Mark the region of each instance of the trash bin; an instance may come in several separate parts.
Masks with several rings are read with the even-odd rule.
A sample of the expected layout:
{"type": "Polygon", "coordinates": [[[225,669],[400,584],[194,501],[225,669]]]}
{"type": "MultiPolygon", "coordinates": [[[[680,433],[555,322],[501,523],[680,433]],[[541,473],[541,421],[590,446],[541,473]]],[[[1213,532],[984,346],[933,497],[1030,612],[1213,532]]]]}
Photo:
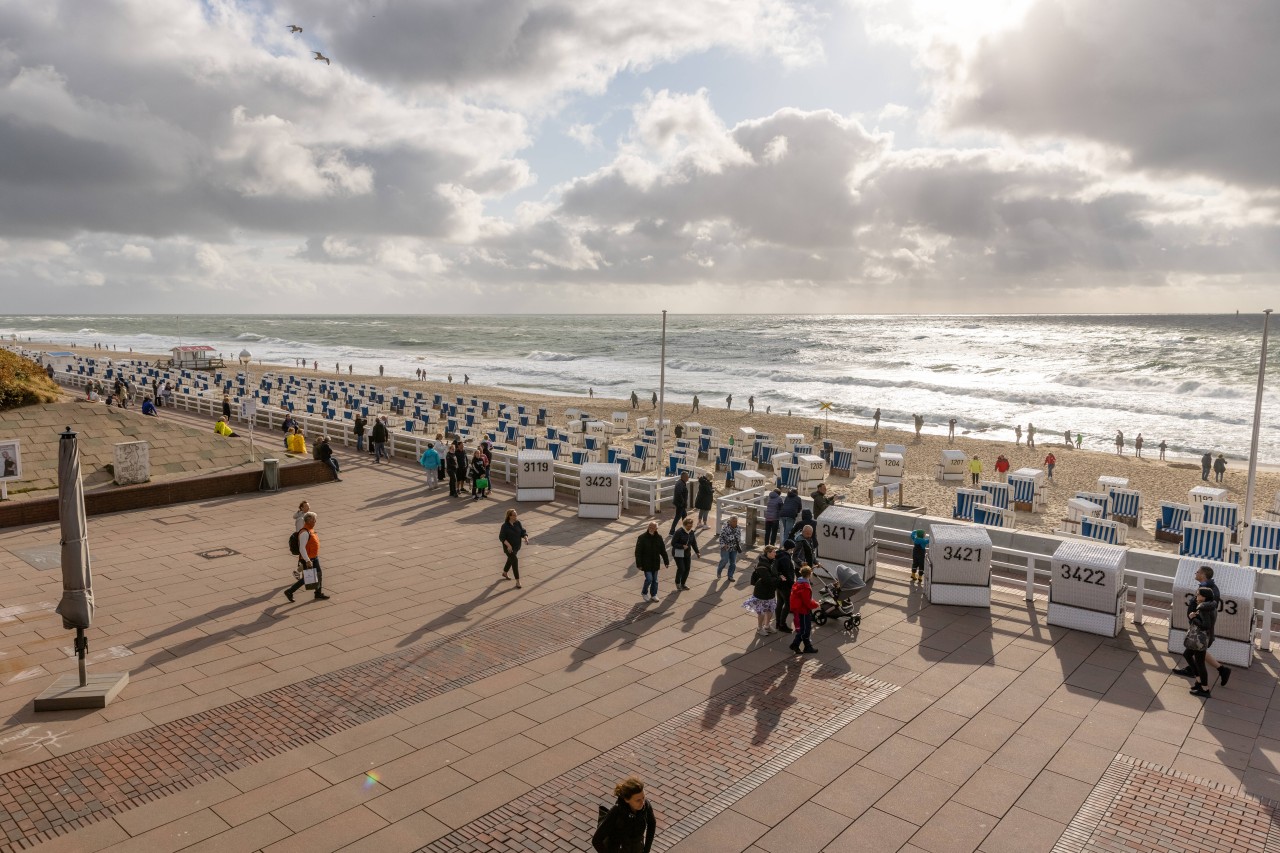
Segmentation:
{"type": "Polygon", "coordinates": [[[755,507],[748,507],[745,512],[746,518],[744,540],[744,549],[750,549],[755,547],[758,534],[759,516],[759,510],[755,507]]]}
{"type": "Polygon", "coordinates": [[[272,458],[263,459],[263,469],[260,486],[260,490],[265,491],[278,491],[280,487],[279,464],[278,459],[272,458]]]}

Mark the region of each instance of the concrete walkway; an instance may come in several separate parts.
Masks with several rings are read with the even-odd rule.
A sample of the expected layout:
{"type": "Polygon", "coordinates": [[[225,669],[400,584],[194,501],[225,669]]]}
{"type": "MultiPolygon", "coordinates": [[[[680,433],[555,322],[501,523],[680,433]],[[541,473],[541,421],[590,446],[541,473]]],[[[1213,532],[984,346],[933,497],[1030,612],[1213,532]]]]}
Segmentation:
{"type": "Polygon", "coordinates": [[[1174,676],[1160,625],[1130,626],[1116,641],[1045,626],[1043,608],[1001,592],[991,612],[931,606],[889,565],[863,597],[861,633],[851,638],[829,624],[814,635],[820,654],[799,660],[786,650],[787,637],[759,638],[741,604],[749,594],[746,570],[733,585],[715,579],[711,546],[682,593],[664,571],[658,604],[642,604],[630,555],[645,520],[582,521],[568,504],[518,506],[534,541],[521,554],[522,591],[501,578],[497,529],[513,495],[499,484],[493,500],[450,499],[444,487],[428,495],[417,470],[402,464],[376,466],[345,452],[342,483],[94,518],[90,530],[99,609],[90,635],[93,670],[130,669],[131,686],[105,711],[34,715],[30,700],[57,674],[74,669],[70,634],[51,611],[60,593],[55,526],[0,531],[0,824],[12,849],[83,851],[580,850],[616,775],[642,774],[659,817],[660,851],[864,851],[1273,850],[1273,798],[1280,798],[1280,729],[1274,656],[1266,654],[1202,703],[1174,676]],[[293,510],[303,497],[318,511],[327,602],[282,597],[294,562],[285,549],[293,510]],[[1184,832],[1193,813],[1201,831],[1184,832]]]}

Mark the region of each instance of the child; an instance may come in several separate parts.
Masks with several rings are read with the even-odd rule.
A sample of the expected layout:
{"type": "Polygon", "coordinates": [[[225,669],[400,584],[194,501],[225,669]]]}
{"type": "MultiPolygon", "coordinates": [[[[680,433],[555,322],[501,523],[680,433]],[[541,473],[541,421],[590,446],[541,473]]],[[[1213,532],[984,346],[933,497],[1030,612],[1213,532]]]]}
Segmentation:
{"type": "Polygon", "coordinates": [[[929,538],[923,529],[916,529],[911,532],[912,552],[912,575],[911,579],[912,583],[923,582],[924,576],[924,567],[926,550],[929,544],[929,538]]]}
{"type": "Polygon", "coordinates": [[[792,587],[790,606],[794,619],[795,629],[795,639],[788,647],[796,654],[816,654],[817,650],[810,642],[813,618],[812,613],[818,606],[813,597],[810,579],[813,570],[806,564],[799,569],[797,578],[792,587]]]}

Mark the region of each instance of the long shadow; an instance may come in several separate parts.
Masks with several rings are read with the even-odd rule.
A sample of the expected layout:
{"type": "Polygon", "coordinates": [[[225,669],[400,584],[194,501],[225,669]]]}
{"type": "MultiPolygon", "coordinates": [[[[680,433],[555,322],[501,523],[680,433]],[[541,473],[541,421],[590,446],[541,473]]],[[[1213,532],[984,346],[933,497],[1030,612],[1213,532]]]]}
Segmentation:
{"type": "Polygon", "coordinates": [[[254,597],[223,605],[165,628],[159,632],[143,636],[137,645],[158,640],[210,622],[215,621],[258,604],[262,604],[270,600],[280,593],[278,589],[254,597]]]}
{"type": "Polygon", "coordinates": [[[634,645],[636,640],[659,622],[665,611],[669,609],[664,603],[654,610],[649,604],[637,603],[622,617],[607,624],[580,643],[571,654],[571,663],[565,668],[565,672],[573,672],[580,668],[590,659],[613,647],[624,650],[634,645]],[[619,632],[621,636],[610,638],[607,643],[594,642],[614,632],[619,632]],[[641,630],[633,633],[622,630],[641,624],[641,630]]]}
{"type": "Polygon", "coordinates": [[[803,660],[798,656],[784,662],[782,669],[782,677],[768,685],[762,693],[752,697],[751,703],[756,708],[756,725],[752,740],[752,745],[760,745],[766,742],[784,715],[797,701],[794,697],[794,689],[801,675],[803,660]]]}
{"type": "MultiPolygon", "coordinates": [[[[472,614],[480,603],[491,597],[494,589],[503,585],[504,581],[496,577],[490,584],[482,588],[474,597],[464,604],[456,605],[452,608],[440,614],[411,633],[402,638],[396,645],[401,648],[413,645],[426,635],[446,626],[468,620],[468,614],[472,614]]],[[[509,588],[514,592],[514,585],[509,588]]],[[[489,615],[484,618],[493,618],[489,615]]]]}

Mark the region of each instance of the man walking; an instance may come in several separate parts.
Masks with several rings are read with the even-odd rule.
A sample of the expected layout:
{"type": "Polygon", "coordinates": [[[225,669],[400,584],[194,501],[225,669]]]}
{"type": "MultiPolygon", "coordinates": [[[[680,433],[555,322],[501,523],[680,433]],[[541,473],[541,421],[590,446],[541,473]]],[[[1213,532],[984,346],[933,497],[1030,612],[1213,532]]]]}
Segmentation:
{"type": "MultiPolygon", "coordinates": [[[[316,573],[315,600],[328,600],[329,596],[324,594],[322,588],[322,572],[319,558],[320,546],[319,538],[315,531],[316,517],[315,512],[307,512],[303,517],[303,526],[298,535],[301,569],[314,569],[316,573]]],[[[285,591],[284,595],[290,602],[294,602],[294,593],[305,585],[305,574],[285,591]]]]}
{"type": "Polygon", "coordinates": [[[824,482],[819,484],[816,490],[810,495],[813,502],[813,517],[816,519],[828,508],[835,502],[835,498],[828,498],[827,493],[827,484],[824,482]]]}
{"type": "Polygon", "coordinates": [[[1202,476],[1202,481],[1208,481],[1211,468],[1213,464],[1213,460],[1210,453],[1206,452],[1201,458],[1202,476]]]}
{"type": "Polygon", "coordinates": [[[787,620],[790,610],[790,597],[792,586],[796,576],[795,566],[792,555],[795,546],[793,540],[787,539],[782,544],[782,548],[777,553],[775,560],[775,568],[779,577],[777,593],[777,605],[775,611],[775,626],[778,631],[785,632],[790,630],[787,620]]]}
{"type": "Polygon", "coordinates": [[[720,579],[722,572],[728,567],[728,580],[732,583],[736,570],[737,555],[743,550],[741,534],[737,516],[730,516],[721,529],[718,536],[721,554],[717,569],[716,579],[720,579]]]}
{"type": "Polygon", "coordinates": [[[652,521],[648,523],[647,530],[638,537],[635,547],[635,563],[638,569],[644,573],[644,582],[642,588],[642,600],[656,602],[658,589],[657,580],[658,572],[662,566],[669,565],[669,559],[664,540],[659,532],[657,523],[652,521]]]}
{"type": "Polygon", "coordinates": [[[806,524],[802,529],[800,537],[795,540],[796,553],[794,558],[798,565],[806,565],[817,568],[819,559],[818,546],[813,526],[806,524]]]}
{"type": "Polygon", "coordinates": [[[658,400],[658,396],[655,390],[652,394],[652,398],[651,400],[653,409],[657,409],[658,400]]]}
{"type": "Polygon", "coordinates": [[[365,436],[367,421],[363,414],[356,414],[354,421],[353,429],[356,440],[356,447],[358,452],[364,452],[365,448],[365,436]]]}
{"type": "Polygon", "coordinates": [[[630,400],[631,404],[633,410],[637,409],[639,402],[637,393],[633,390],[631,394],[630,400]]]}
{"type": "Polygon", "coordinates": [[[731,410],[732,406],[732,394],[728,394],[726,398],[726,408],[731,410]]]}
{"type": "Polygon", "coordinates": [[[1035,439],[1036,429],[1033,423],[1028,422],[1027,431],[1027,447],[1030,449],[1036,449],[1035,439]]]}
{"type": "Polygon", "coordinates": [[[687,515],[689,496],[689,472],[681,472],[680,477],[674,487],[673,501],[674,509],[674,516],[668,536],[673,536],[678,526],[687,515]]]}
{"type": "Polygon", "coordinates": [[[949,432],[948,437],[949,441],[953,441],[955,436],[955,429],[957,421],[954,417],[949,420],[949,432]]]}
{"type": "Polygon", "coordinates": [[[375,458],[375,464],[378,464],[385,454],[385,444],[388,438],[388,430],[386,424],[386,415],[378,417],[373,427],[371,437],[375,458]]]}
{"type": "Polygon", "coordinates": [[[748,399],[749,413],[754,413],[754,397],[752,394],[748,399]]]}
{"type": "Polygon", "coordinates": [[[433,490],[438,486],[438,470],[440,462],[440,458],[434,442],[430,442],[418,461],[426,472],[426,489],[433,490]]]}
{"type": "Polygon", "coordinates": [[[692,413],[699,413],[699,400],[698,395],[694,394],[692,401],[692,413]]]}

